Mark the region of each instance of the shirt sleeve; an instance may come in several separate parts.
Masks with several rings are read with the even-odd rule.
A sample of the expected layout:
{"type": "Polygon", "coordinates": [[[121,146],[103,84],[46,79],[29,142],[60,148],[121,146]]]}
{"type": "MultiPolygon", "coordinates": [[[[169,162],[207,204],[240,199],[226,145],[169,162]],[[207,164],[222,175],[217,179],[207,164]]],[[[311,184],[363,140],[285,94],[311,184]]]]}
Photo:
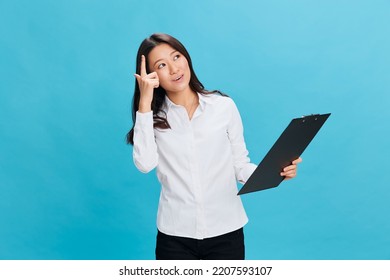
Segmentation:
{"type": "Polygon", "coordinates": [[[153,112],[141,113],[137,111],[136,114],[136,120],[134,128],[134,135],[133,142],[134,140],[133,153],[133,159],[136,166],[141,172],[146,173],[151,171],[157,166],[158,162],[158,158],[157,147],[155,139],[153,124],[153,112]]]}
{"type": "Polygon", "coordinates": [[[249,154],[245,143],[243,132],[243,127],[241,117],[237,108],[234,102],[230,98],[231,102],[231,119],[229,123],[228,130],[228,136],[231,143],[233,160],[234,167],[236,178],[239,182],[244,184],[249,178],[258,166],[250,162],[249,154]]]}

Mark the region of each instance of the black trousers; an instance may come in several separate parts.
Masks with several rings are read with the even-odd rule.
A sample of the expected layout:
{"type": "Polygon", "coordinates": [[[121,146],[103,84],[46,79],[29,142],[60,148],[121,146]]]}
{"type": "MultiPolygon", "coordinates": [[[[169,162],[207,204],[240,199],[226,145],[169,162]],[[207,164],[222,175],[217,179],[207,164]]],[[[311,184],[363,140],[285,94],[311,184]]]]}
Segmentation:
{"type": "Polygon", "coordinates": [[[208,238],[201,240],[183,237],[170,236],[158,231],[157,235],[156,250],[156,260],[201,260],[199,259],[208,260],[245,260],[245,252],[243,228],[238,229],[238,230],[222,235],[216,237],[208,238]]]}

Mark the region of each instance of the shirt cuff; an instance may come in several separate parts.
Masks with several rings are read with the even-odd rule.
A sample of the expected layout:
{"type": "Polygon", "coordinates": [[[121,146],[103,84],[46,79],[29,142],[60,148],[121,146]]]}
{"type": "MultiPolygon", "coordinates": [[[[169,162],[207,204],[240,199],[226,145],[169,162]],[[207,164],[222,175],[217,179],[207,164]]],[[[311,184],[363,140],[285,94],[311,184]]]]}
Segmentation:
{"type": "Polygon", "coordinates": [[[137,111],[136,114],[136,125],[145,126],[152,125],[153,127],[153,111],[148,112],[144,113],[137,111]]]}

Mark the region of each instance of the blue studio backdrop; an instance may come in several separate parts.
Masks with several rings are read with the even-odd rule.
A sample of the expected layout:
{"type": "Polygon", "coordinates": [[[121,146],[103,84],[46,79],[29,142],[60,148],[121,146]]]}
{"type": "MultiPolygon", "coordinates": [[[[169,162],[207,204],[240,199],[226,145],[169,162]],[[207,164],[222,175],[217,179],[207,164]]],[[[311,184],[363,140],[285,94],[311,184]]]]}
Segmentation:
{"type": "Polygon", "coordinates": [[[390,114],[390,2],[383,0],[344,0],[312,1],[307,0],[243,1],[210,0],[186,1],[117,0],[109,1],[76,0],[60,1],[39,0],[35,1],[17,0],[0,2],[0,259],[153,259],[156,233],[156,216],[160,187],[154,171],[144,175],[136,169],[132,160],[132,147],[125,144],[125,135],[132,125],[130,108],[134,85],[135,57],[140,42],[154,32],[168,33],[178,38],[189,50],[198,76],[207,89],[218,89],[233,97],[240,111],[243,121],[247,146],[252,161],[258,164],[292,118],[311,113],[333,113],[304,154],[297,178],[282,183],[278,188],[245,195],[242,199],[250,221],[245,228],[247,259],[390,259],[390,192],[388,178],[390,114]]]}

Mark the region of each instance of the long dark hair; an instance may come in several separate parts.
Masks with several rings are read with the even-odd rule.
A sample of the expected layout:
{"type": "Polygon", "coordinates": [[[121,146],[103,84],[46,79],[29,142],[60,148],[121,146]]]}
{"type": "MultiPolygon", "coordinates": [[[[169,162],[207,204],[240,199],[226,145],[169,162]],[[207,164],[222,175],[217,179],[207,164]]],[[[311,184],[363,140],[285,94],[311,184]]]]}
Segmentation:
{"type": "MultiPolygon", "coordinates": [[[[147,73],[151,72],[148,66],[148,54],[158,45],[163,44],[167,44],[182,54],[187,59],[191,75],[189,85],[192,91],[204,94],[219,93],[223,95],[219,90],[211,91],[207,91],[197,77],[193,69],[191,58],[188,52],[182,43],[175,38],[167,34],[159,33],[153,34],[142,42],[138,50],[136,61],[136,73],[140,74],[141,55],[144,55],[146,59],[146,67],[147,73]]],[[[151,105],[153,113],[154,127],[162,129],[169,129],[170,126],[166,118],[166,114],[162,109],[166,94],[166,92],[161,86],[154,89],[152,103],[151,105]]],[[[132,112],[133,126],[126,136],[126,142],[133,145],[134,127],[136,119],[136,113],[139,109],[140,91],[137,80],[135,80],[135,87],[132,102],[132,112]]]]}

